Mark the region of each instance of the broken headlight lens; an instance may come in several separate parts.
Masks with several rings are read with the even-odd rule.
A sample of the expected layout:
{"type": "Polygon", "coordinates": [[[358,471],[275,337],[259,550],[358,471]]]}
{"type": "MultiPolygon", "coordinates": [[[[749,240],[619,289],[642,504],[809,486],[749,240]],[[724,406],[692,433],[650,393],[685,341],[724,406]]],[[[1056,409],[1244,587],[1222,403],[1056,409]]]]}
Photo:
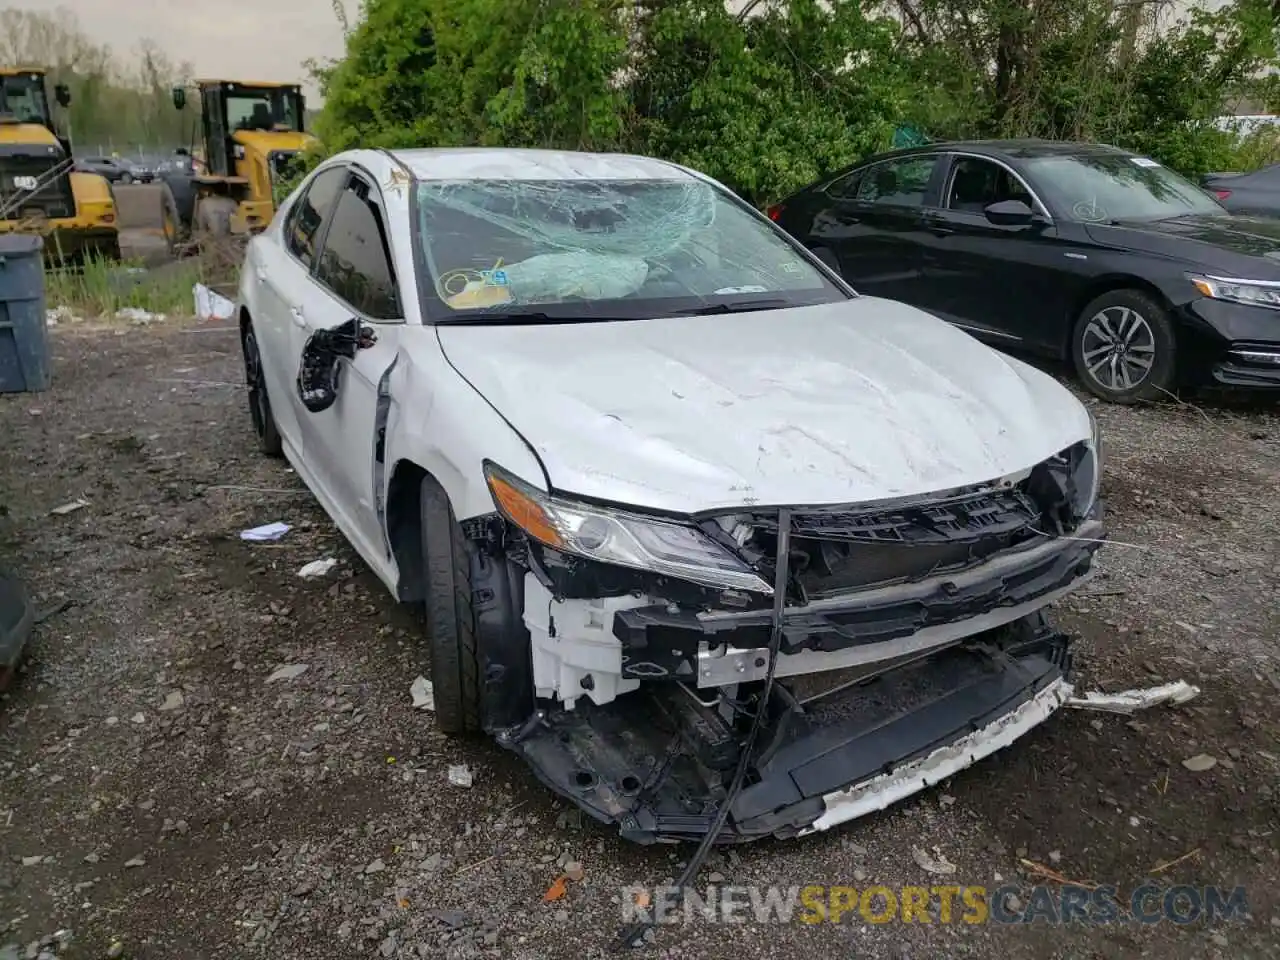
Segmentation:
{"type": "Polygon", "coordinates": [[[1280,285],[1268,282],[1190,275],[1189,279],[1201,294],[1209,298],[1251,305],[1280,309],[1280,285]]]}
{"type": "Polygon", "coordinates": [[[1080,451],[1075,459],[1074,474],[1074,486],[1076,503],[1072,505],[1077,516],[1083,518],[1088,516],[1096,503],[1100,491],[1102,442],[1100,429],[1095,417],[1090,412],[1091,439],[1080,444],[1080,451]]]}
{"type": "Polygon", "coordinates": [[[739,559],[692,526],[571,500],[537,489],[492,463],[485,463],[485,477],[496,505],[505,518],[539,542],[561,551],[605,563],[667,575],[706,586],[772,593],[771,587],[739,559]]]}

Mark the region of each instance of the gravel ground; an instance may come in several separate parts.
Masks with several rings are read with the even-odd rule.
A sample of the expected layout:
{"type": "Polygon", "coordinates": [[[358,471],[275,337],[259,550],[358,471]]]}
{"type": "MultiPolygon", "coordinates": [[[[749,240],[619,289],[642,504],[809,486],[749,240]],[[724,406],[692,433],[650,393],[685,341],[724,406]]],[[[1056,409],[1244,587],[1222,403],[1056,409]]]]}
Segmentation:
{"type": "MultiPolygon", "coordinates": [[[[0,396],[4,523],[0,560],[20,569],[45,609],[72,602],[39,626],[24,670],[0,705],[0,957],[602,957],[621,919],[621,887],[665,882],[689,850],[633,847],[557,803],[516,759],[487,743],[449,741],[409,701],[421,648],[411,612],[396,607],[284,465],[255,455],[242,395],[237,341],[230,330],[158,327],[55,330],[55,388],[46,395],[0,396]],[[240,530],[279,519],[294,526],[279,544],[244,544],[240,530]],[[542,898],[569,858],[585,871],[557,903],[542,898]],[[295,571],[326,555],[342,561],[326,580],[302,581],[295,571]],[[471,788],[449,785],[447,769],[465,763],[475,776],[471,788]],[[82,496],[89,505],[60,517],[49,510],[82,496]]],[[[1184,677],[1204,688],[1197,701],[1133,718],[1069,711],[940,788],[827,835],[715,854],[707,870],[729,884],[1032,884],[1031,860],[1072,879],[1133,889],[1144,881],[1247,886],[1251,919],[1228,924],[997,927],[959,923],[691,924],[662,928],[641,956],[696,957],[1225,957],[1280,956],[1277,699],[1280,688],[1280,421],[1274,406],[1097,408],[1108,442],[1105,483],[1115,544],[1103,550],[1106,572],[1056,614],[1079,638],[1077,661],[1083,680],[1112,690],[1184,677]],[[941,853],[958,868],[950,877],[930,876],[912,859],[915,848],[941,853]],[[1195,773],[1181,762],[1202,753],[1218,763],[1195,773]]]]}

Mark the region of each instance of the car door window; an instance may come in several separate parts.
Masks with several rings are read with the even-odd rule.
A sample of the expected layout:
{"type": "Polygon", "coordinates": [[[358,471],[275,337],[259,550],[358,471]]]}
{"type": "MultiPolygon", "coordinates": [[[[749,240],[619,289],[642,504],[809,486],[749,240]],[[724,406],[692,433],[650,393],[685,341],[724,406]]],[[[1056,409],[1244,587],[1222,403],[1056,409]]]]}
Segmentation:
{"type": "Polygon", "coordinates": [[[838,178],[828,185],[825,191],[831,198],[846,200],[856,199],[858,187],[865,170],[859,169],[846,174],[838,178]]]}
{"type": "Polygon", "coordinates": [[[1033,195],[1021,180],[1000,164],[979,157],[959,157],[954,163],[946,193],[945,207],[949,210],[982,215],[988,205],[1009,200],[1019,200],[1034,209],[1036,205],[1033,195]]]}
{"type": "Polygon", "coordinates": [[[347,168],[335,167],[322,172],[314,178],[304,193],[293,206],[285,225],[286,243],[289,250],[309,268],[313,265],[320,228],[326,217],[333,209],[347,177],[347,168]]]}
{"type": "Polygon", "coordinates": [[[383,213],[375,191],[365,180],[353,176],[338,198],[332,222],[325,235],[324,246],[316,272],[316,279],[341,299],[370,319],[394,320],[402,317],[390,254],[383,213]]]}
{"type": "Polygon", "coordinates": [[[861,202],[876,205],[911,206],[922,206],[937,160],[935,156],[913,156],[883,162],[862,171],[852,198],[861,202]]]}

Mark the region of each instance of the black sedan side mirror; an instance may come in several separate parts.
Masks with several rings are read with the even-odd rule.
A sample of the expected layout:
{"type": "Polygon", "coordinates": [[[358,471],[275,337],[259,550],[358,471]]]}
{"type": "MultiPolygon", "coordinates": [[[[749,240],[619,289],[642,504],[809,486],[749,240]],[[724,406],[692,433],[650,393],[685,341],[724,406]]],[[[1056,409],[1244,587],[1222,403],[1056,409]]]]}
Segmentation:
{"type": "Polygon", "coordinates": [[[1004,226],[1028,226],[1034,221],[1034,214],[1031,208],[1021,200],[1005,200],[985,206],[984,212],[986,217],[992,224],[1004,226]]]}

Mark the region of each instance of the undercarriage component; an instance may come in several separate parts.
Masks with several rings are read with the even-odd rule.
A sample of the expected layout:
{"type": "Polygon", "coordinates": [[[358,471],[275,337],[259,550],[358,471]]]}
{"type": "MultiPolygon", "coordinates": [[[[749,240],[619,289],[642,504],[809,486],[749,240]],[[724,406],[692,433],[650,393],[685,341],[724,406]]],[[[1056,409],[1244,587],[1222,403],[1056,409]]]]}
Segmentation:
{"type": "MultiPolygon", "coordinates": [[[[1035,616],[975,637],[930,656],[805,701],[803,705],[787,683],[779,680],[766,704],[751,701],[749,711],[766,710],[759,748],[750,764],[746,784],[732,804],[720,842],[791,836],[829,827],[890,803],[971,765],[1045,719],[1069,697],[1069,640],[1035,616]]],[[[668,693],[656,693],[647,685],[603,707],[584,701],[575,710],[545,713],[532,728],[499,732],[498,742],[524,756],[542,781],[602,822],[617,824],[623,837],[644,843],[701,839],[728,793],[729,769],[708,763],[708,749],[718,738],[713,729],[689,733],[681,716],[672,714],[668,693]]],[[[744,734],[744,713],[733,727],[739,742],[744,734]]],[[[739,689],[741,703],[759,694],[739,689]]]]}

